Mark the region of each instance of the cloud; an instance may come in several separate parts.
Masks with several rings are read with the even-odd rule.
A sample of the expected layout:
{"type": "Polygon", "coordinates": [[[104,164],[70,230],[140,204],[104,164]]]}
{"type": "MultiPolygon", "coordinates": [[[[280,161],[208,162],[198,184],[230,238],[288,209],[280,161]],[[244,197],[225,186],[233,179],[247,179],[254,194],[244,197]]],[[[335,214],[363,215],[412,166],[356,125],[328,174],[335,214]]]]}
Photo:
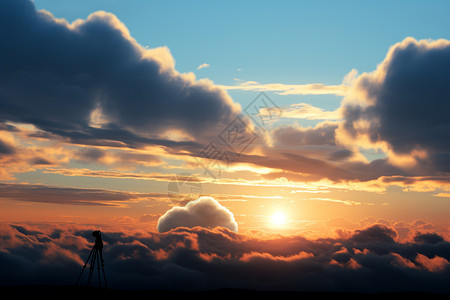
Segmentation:
{"type": "Polygon", "coordinates": [[[101,189],[75,188],[67,187],[60,187],[35,184],[0,183],[0,199],[31,202],[66,204],[72,205],[107,206],[122,206],[140,200],[155,198],[167,198],[167,193],[144,193],[126,192],[101,189]]]}
{"type": "Polygon", "coordinates": [[[363,230],[356,230],[352,238],[355,241],[364,243],[366,242],[370,243],[373,242],[394,243],[397,237],[397,233],[394,229],[387,226],[383,224],[376,224],[363,230]]]}
{"type": "Polygon", "coordinates": [[[433,196],[440,197],[450,198],[450,193],[437,193],[439,194],[436,194],[433,196]]]}
{"type": "Polygon", "coordinates": [[[329,198],[319,198],[315,197],[317,198],[306,198],[302,200],[313,201],[322,201],[335,203],[347,205],[359,205],[363,204],[360,202],[349,200],[344,200],[329,198]]]}
{"type": "Polygon", "coordinates": [[[83,148],[79,149],[76,151],[76,155],[79,160],[92,162],[95,161],[99,161],[107,156],[106,152],[98,148],[90,147],[88,148],[83,148]]]}
{"type": "MultiPolygon", "coordinates": [[[[246,81],[234,86],[227,86],[221,85],[222,88],[229,90],[239,90],[270,91],[275,92],[280,95],[321,95],[328,94],[341,96],[346,94],[347,91],[357,76],[358,70],[352,69],[344,78],[340,85],[328,85],[320,83],[304,84],[290,84],[276,83],[262,84],[256,81],[246,81]]],[[[241,72],[241,69],[237,70],[241,72]]]]}
{"type": "Polygon", "coordinates": [[[0,139],[0,156],[3,155],[7,155],[15,153],[16,150],[14,146],[0,139]]]}
{"type": "Polygon", "coordinates": [[[422,266],[422,267],[431,272],[437,272],[445,270],[446,267],[450,264],[449,261],[444,258],[437,256],[431,257],[433,258],[428,258],[427,256],[420,254],[419,253],[416,257],[416,262],[422,266]]]}
{"type": "MultiPolygon", "coordinates": [[[[450,71],[450,40],[428,40],[418,41],[412,38],[407,39],[392,46],[376,70],[370,73],[358,74],[355,69],[346,75],[341,85],[344,97],[340,107],[334,111],[326,111],[305,103],[296,104],[283,110],[283,117],[328,120],[313,127],[303,127],[296,125],[281,125],[271,131],[268,145],[262,148],[259,154],[241,156],[236,162],[251,164],[273,170],[260,175],[266,179],[285,178],[293,182],[317,181],[327,179],[335,183],[363,189],[384,189],[390,185],[395,185],[411,191],[426,191],[441,190],[436,196],[445,196],[449,179],[450,164],[449,139],[450,127],[447,116],[449,87],[445,83],[450,71]]],[[[277,91],[281,94],[298,92],[303,94],[324,93],[331,90],[322,85],[308,85],[294,86],[279,84],[265,85],[251,80],[230,88],[249,90],[277,91]]],[[[260,110],[262,116],[267,112],[260,110]]]]}
{"type": "Polygon", "coordinates": [[[171,147],[184,143],[205,142],[240,113],[240,105],[233,102],[226,92],[207,80],[196,80],[194,73],[182,74],[175,70],[173,57],[167,47],[147,49],[138,44],[132,37],[123,23],[113,14],[100,11],[92,14],[85,20],[77,20],[70,24],[63,19],[57,19],[44,10],[37,11],[32,1],[24,0],[7,0],[0,3],[0,33],[4,46],[0,50],[0,123],[8,122],[32,124],[41,132],[41,136],[63,137],[66,142],[93,145],[125,145],[133,147],[154,144],[171,147]],[[177,130],[182,134],[183,140],[172,141],[165,138],[171,130],[177,130]]]}
{"type": "MultiPolygon", "coordinates": [[[[449,293],[448,278],[450,270],[450,243],[445,240],[427,244],[410,241],[402,243],[397,240],[395,229],[379,224],[348,232],[346,236],[310,239],[300,235],[284,235],[253,232],[241,234],[219,227],[213,229],[180,227],[164,233],[150,232],[140,229],[124,231],[105,226],[101,228],[104,245],[105,270],[110,289],[207,290],[222,288],[234,288],[260,290],[359,292],[379,292],[416,291],[438,293],[449,293]]],[[[0,263],[8,272],[0,272],[0,285],[25,285],[29,284],[62,285],[72,285],[93,245],[92,231],[99,228],[88,226],[61,224],[10,225],[2,223],[0,227],[0,263]]]]}
{"type": "Polygon", "coordinates": [[[443,237],[435,233],[419,233],[414,236],[414,241],[417,243],[429,244],[433,244],[438,243],[444,241],[443,237]]]}
{"type": "MultiPolygon", "coordinates": [[[[439,190],[446,191],[449,180],[450,162],[450,123],[446,112],[450,110],[448,99],[449,87],[446,83],[450,73],[450,40],[426,40],[418,41],[412,38],[407,38],[390,48],[385,58],[374,72],[359,74],[354,69],[347,75],[342,84],[346,88],[341,106],[333,112],[328,112],[307,104],[297,104],[287,109],[283,116],[299,117],[313,119],[337,119],[333,122],[327,121],[307,128],[296,125],[281,125],[271,132],[271,146],[266,148],[260,159],[254,156],[243,157],[249,162],[274,169],[272,173],[266,173],[264,177],[274,179],[281,176],[293,181],[308,181],[328,179],[336,183],[367,183],[372,186],[385,187],[389,185],[401,186],[404,190],[425,191],[439,190]],[[290,158],[289,164],[284,160],[290,158]]],[[[243,87],[257,86],[257,82],[246,82],[243,87]]],[[[438,193],[439,197],[446,193],[438,193]]]]}
{"type": "Polygon", "coordinates": [[[337,123],[328,122],[324,122],[319,124],[314,127],[305,127],[290,125],[279,126],[273,131],[272,136],[274,140],[275,145],[278,146],[289,145],[287,146],[324,145],[328,145],[335,146],[335,131],[338,125],[337,123]]]}
{"type": "Polygon", "coordinates": [[[447,113],[450,109],[448,98],[450,90],[447,80],[450,75],[450,40],[422,40],[418,41],[412,38],[407,38],[390,48],[384,60],[379,64],[377,69],[370,73],[363,73],[353,80],[352,88],[346,95],[343,101],[342,110],[344,120],[337,131],[337,138],[345,144],[357,144],[363,147],[374,148],[380,148],[387,152],[392,163],[407,167],[419,164],[425,172],[448,172],[450,168],[450,122],[447,113]]]}
{"type": "Polygon", "coordinates": [[[197,67],[197,70],[200,70],[205,68],[209,68],[211,66],[207,63],[204,63],[200,65],[197,67]]]}
{"type": "Polygon", "coordinates": [[[188,203],[183,207],[179,207],[177,206],[172,208],[163,215],[158,221],[158,225],[157,227],[159,232],[165,232],[178,227],[190,227],[201,226],[207,228],[213,228],[219,226],[227,228],[232,231],[237,232],[238,226],[232,213],[213,198],[204,196],[188,203]]]}
{"type": "MultiPolygon", "coordinates": [[[[341,117],[338,110],[332,111],[324,111],[326,110],[311,105],[306,103],[296,103],[298,104],[293,104],[289,107],[283,109],[282,117],[285,118],[301,119],[316,120],[339,120],[341,117]]],[[[267,111],[261,110],[261,115],[267,115],[267,111]]]]}
{"type": "MultiPolygon", "coordinates": [[[[90,177],[113,178],[122,178],[146,180],[159,181],[167,182],[176,180],[176,178],[180,178],[180,180],[189,180],[189,176],[182,176],[172,173],[147,173],[135,172],[113,171],[102,170],[80,169],[73,168],[69,169],[59,168],[50,168],[43,171],[44,173],[55,174],[59,174],[65,176],[85,176],[90,177]]],[[[199,178],[194,181],[203,182],[199,178]]],[[[208,182],[209,178],[207,178],[203,181],[208,182]]]]}
{"type": "Polygon", "coordinates": [[[344,95],[348,87],[344,84],[340,85],[326,85],[319,83],[296,85],[277,83],[261,84],[255,81],[246,81],[234,86],[229,86],[221,85],[219,86],[227,90],[234,90],[257,91],[271,91],[276,92],[281,95],[321,95],[325,94],[338,95],[344,95]]]}

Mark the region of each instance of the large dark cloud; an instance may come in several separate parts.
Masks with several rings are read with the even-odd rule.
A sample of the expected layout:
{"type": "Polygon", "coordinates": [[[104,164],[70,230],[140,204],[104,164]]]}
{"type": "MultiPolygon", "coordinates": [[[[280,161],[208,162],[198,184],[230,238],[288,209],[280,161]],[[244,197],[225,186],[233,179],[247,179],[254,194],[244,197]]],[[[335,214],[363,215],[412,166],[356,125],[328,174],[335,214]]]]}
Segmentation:
{"type": "Polygon", "coordinates": [[[36,11],[34,4],[28,0],[6,0],[0,2],[0,35],[2,42],[0,53],[0,120],[33,124],[41,130],[79,143],[94,144],[104,144],[119,141],[131,146],[146,144],[159,144],[170,147],[178,145],[167,137],[167,131],[176,130],[185,134],[187,140],[201,140],[215,133],[239,113],[240,109],[225,92],[207,81],[196,81],[192,74],[180,74],[174,68],[173,58],[167,48],[144,49],[130,35],[127,29],[113,14],[98,12],[89,16],[87,20],[78,20],[71,24],[54,17],[45,11],[36,11]]]}
{"type": "MultiPolygon", "coordinates": [[[[190,229],[181,227],[165,233],[144,232],[140,231],[126,233],[121,231],[103,230],[105,267],[106,275],[111,288],[206,290],[220,288],[239,288],[263,290],[330,291],[374,292],[417,291],[449,293],[448,278],[450,270],[450,243],[442,238],[417,238],[420,242],[413,240],[406,243],[398,242],[395,230],[382,224],[361,229],[341,238],[309,239],[296,235],[287,236],[275,235],[239,234],[223,228],[209,230],[199,227],[190,229]]],[[[60,225],[37,227],[0,224],[1,251],[0,260],[3,270],[9,271],[0,273],[0,285],[41,284],[73,285],[93,244],[92,228],[60,225]]],[[[80,281],[85,284],[86,277],[80,281]]]]}
{"type": "Polygon", "coordinates": [[[443,172],[450,172],[450,119],[447,114],[450,109],[450,88],[448,81],[450,74],[450,42],[446,40],[430,41],[426,40],[418,41],[412,38],[407,38],[391,47],[385,59],[374,72],[362,74],[356,79],[353,92],[347,95],[342,108],[344,119],[340,129],[341,135],[345,134],[356,140],[365,137],[372,143],[386,143],[395,154],[404,154],[419,153],[424,151],[429,155],[425,156],[416,155],[418,160],[423,159],[421,167],[426,172],[438,171],[443,172]]]}

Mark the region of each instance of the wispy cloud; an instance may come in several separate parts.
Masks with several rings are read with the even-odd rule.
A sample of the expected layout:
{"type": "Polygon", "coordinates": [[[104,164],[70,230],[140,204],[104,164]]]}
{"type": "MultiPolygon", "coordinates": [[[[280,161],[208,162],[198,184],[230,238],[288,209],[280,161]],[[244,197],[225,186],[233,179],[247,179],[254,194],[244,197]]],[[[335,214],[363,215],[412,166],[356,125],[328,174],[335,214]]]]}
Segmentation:
{"type": "Polygon", "coordinates": [[[0,183],[0,199],[5,199],[19,201],[76,205],[101,206],[125,207],[129,204],[141,200],[146,200],[152,198],[167,198],[167,193],[144,193],[128,192],[100,189],[79,188],[50,186],[37,184],[0,183]]]}
{"type": "MultiPolygon", "coordinates": [[[[338,110],[331,111],[327,111],[321,108],[317,107],[304,103],[300,103],[296,104],[293,104],[288,107],[283,109],[283,113],[281,117],[286,118],[302,119],[317,120],[337,120],[341,119],[341,117],[338,110]]],[[[261,108],[259,115],[264,116],[270,115],[270,112],[265,108],[261,108]]]]}
{"type": "Polygon", "coordinates": [[[225,85],[221,85],[222,88],[229,90],[264,91],[271,91],[281,95],[320,95],[325,94],[340,95],[338,96],[344,95],[349,86],[344,84],[336,85],[327,85],[320,83],[305,84],[301,85],[297,85],[278,83],[274,83],[262,84],[258,82],[254,81],[247,81],[237,85],[229,86],[225,85]]]}
{"type": "Polygon", "coordinates": [[[210,64],[206,63],[204,63],[200,65],[197,67],[197,70],[200,70],[205,68],[209,68],[210,66],[210,64]]]}
{"type": "Polygon", "coordinates": [[[347,205],[361,205],[362,203],[360,202],[348,200],[344,200],[329,198],[310,198],[304,200],[321,201],[331,202],[335,203],[347,205]]]}
{"type": "Polygon", "coordinates": [[[434,194],[434,196],[439,197],[443,197],[450,198],[450,193],[436,193],[438,194],[434,194]]]}

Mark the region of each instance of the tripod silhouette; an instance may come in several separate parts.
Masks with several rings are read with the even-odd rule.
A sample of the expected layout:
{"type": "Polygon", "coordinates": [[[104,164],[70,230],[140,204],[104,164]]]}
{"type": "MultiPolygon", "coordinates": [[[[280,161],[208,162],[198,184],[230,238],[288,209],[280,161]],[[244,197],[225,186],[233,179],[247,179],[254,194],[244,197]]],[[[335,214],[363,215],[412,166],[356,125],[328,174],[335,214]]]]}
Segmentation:
{"type": "Polygon", "coordinates": [[[98,286],[101,287],[102,283],[100,269],[101,267],[105,287],[108,288],[104,269],[104,262],[102,254],[103,243],[100,230],[95,230],[92,234],[95,238],[95,243],[85,263],[82,268],[81,272],[78,277],[75,285],[77,285],[88,263],[89,265],[89,271],[87,283],[87,286],[90,286],[94,273],[95,266],[97,265],[98,281],[98,286]]]}

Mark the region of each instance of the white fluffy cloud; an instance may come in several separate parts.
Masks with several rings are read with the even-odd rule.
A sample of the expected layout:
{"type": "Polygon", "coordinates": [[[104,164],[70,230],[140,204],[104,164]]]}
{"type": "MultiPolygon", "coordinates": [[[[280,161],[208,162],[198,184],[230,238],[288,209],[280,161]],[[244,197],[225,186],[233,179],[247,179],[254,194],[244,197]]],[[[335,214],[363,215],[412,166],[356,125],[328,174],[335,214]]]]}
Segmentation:
{"type": "Polygon", "coordinates": [[[173,207],[168,211],[159,219],[157,228],[159,232],[165,232],[178,227],[192,227],[199,226],[208,228],[212,228],[220,226],[227,228],[232,231],[237,232],[238,226],[234,218],[234,216],[227,208],[223,206],[217,201],[211,197],[204,196],[190,202],[184,207],[173,207]]]}

